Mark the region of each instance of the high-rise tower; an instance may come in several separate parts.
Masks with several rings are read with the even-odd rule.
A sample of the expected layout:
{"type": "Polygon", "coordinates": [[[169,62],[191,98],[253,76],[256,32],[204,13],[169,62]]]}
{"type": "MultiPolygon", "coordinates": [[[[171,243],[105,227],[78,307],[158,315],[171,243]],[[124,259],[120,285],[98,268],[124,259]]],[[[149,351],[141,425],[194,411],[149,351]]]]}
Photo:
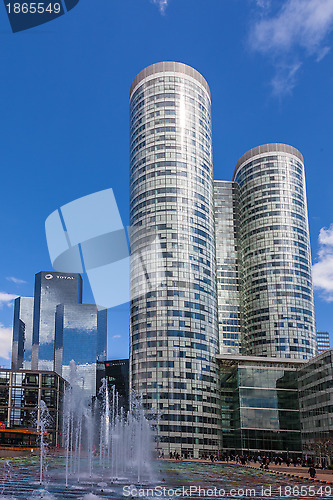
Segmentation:
{"type": "Polygon", "coordinates": [[[47,272],[43,271],[35,275],[34,313],[33,320],[33,330],[32,357],[31,368],[35,370],[54,370],[55,332],[55,321],[56,305],[64,303],[73,304],[82,303],[82,280],[81,275],[74,273],[47,272]]]}
{"type": "Polygon", "coordinates": [[[219,332],[220,354],[227,353],[239,354],[241,350],[240,319],[240,294],[239,287],[240,265],[238,252],[239,224],[239,187],[237,183],[228,181],[214,180],[214,203],[216,246],[216,273],[218,305],[218,316],[219,332]]]}
{"type": "Polygon", "coordinates": [[[318,354],[319,354],[324,351],[330,349],[330,342],[329,333],[327,332],[319,332],[318,330],[316,334],[317,338],[317,350],[318,354]]]}
{"type": "Polygon", "coordinates": [[[293,358],[310,358],[316,354],[316,341],[310,243],[309,234],[303,157],[299,151],[293,147],[284,144],[272,143],[253,148],[242,156],[237,163],[233,179],[238,183],[240,192],[240,234],[239,243],[242,265],[241,277],[242,327],[243,335],[242,344],[244,354],[293,358]]]}
{"type": "Polygon", "coordinates": [[[101,372],[104,372],[104,362],[106,358],[107,330],[107,309],[98,309],[96,305],[88,304],[71,304],[57,304],[55,318],[55,340],[54,371],[69,381],[71,377],[71,362],[75,361],[77,379],[84,379],[84,389],[86,394],[95,396],[98,389],[101,376],[101,372]]]}
{"type": "Polygon", "coordinates": [[[31,369],[32,348],[33,326],[33,317],[34,301],[33,297],[16,297],[14,304],[13,340],[12,345],[12,369],[31,369]]]}
{"type": "Polygon", "coordinates": [[[193,68],[177,62],[161,62],[147,67],[136,76],[130,89],[130,157],[131,163],[130,190],[131,252],[136,254],[150,241],[157,238],[160,248],[152,258],[155,262],[155,272],[161,279],[160,286],[137,298],[139,289],[145,289],[149,273],[143,266],[132,266],[131,275],[132,300],[131,309],[131,387],[138,392],[142,391],[146,408],[159,415],[158,446],[167,451],[175,451],[197,455],[219,448],[219,413],[217,365],[215,358],[218,348],[216,282],[213,201],[213,187],[210,90],[205,79],[193,68]]]}

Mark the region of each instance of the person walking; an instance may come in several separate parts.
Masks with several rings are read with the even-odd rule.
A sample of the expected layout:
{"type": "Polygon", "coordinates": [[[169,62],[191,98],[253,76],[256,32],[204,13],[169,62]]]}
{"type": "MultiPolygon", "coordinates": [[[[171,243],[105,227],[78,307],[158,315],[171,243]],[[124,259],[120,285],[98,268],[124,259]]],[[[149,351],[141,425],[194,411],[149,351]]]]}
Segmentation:
{"type": "Polygon", "coordinates": [[[311,465],[308,471],[309,475],[310,473],[310,478],[314,479],[316,476],[316,470],[314,466],[312,465],[311,465]]]}

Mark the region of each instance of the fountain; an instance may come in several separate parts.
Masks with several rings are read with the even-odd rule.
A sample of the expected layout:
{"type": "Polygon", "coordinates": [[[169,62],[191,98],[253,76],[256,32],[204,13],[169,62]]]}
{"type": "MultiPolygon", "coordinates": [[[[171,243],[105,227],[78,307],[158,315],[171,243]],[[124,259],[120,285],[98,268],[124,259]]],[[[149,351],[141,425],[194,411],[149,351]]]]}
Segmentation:
{"type": "MultiPolygon", "coordinates": [[[[272,500],[281,500],[281,487],[285,492],[298,491],[297,479],[278,476],[265,471],[229,463],[222,464],[167,461],[157,462],[163,475],[160,483],[154,475],[151,458],[152,440],[151,427],[145,416],[141,398],[132,397],[130,412],[126,412],[119,406],[119,398],[113,386],[109,392],[108,384],[103,380],[99,395],[94,401],[90,401],[85,395],[83,382],[77,378],[74,366],[71,378],[71,384],[66,391],[64,399],[62,442],[62,455],[47,453],[47,431],[50,421],[47,408],[44,402],[40,402],[36,412],[41,445],[39,457],[0,459],[3,471],[1,483],[0,500],[100,500],[104,498],[115,499],[141,497],[152,498],[154,494],[142,493],[155,490],[157,496],[164,498],[188,498],[188,492],[183,496],[173,493],[194,488],[193,497],[200,499],[211,498],[228,498],[244,500],[244,491],[255,491],[255,499],[266,500],[268,495],[272,500]],[[218,497],[211,495],[214,488],[227,493],[218,497]],[[240,494],[227,494],[239,487],[240,494]],[[199,488],[205,488],[208,494],[199,494],[199,488]],[[270,493],[264,494],[263,489],[270,493]]],[[[325,494],[310,495],[313,500],[333,497],[325,494]]],[[[298,494],[293,498],[301,498],[298,494]]]]}
{"type": "Polygon", "coordinates": [[[1,493],[4,497],[9,494],[12,500],[18,498],[54,500],[54,498],[78,498],[86,500],[96,498],[100,495],[115,498],[121,498],[123,485],[135,484],[136,485],[151,484],[155,482],[152,465],[152,435],[151,426],[145,415],[141,398],[136,398],[133,394],[131,400],[131,410],[126,413],[119,403],[119,396],[113,386],[110,391],[107,382],[103,378],[98,397],[93,400],[86,395],[83,379],[78,379],[74,363],[72,364],[70,378],[70,383],[64,394],[62,423],[61,448],[58,453],[53,453],[47,447],[47,431],[51,420],[47,405],[42,400],[37,408],[37,425],[40,441],[40,453],[39,457],[13,459],[4,463],[1,493]]]}
{"type": "Polygon", "coordinates": [[[124,415],[123,408],[119,408],[119,397],[114,387],[110,396],[107,384],[104,378],[100,391],[101,399],[100,454],[100,464],[103,469],[111,469],[111,479],[112,483],[116,482],[125,478],[129,478],[138,483],[151,479],[151,449],[152,447],[150,425],[145,417],[142,402],[139,398],[132,397],[131,406],[131,411],[124,415]]]}
{"type": "Polygon", "coordinates": [[[37,428],[39,432],[40,456],[40,483],[42,486],[43,480],[43,473],[45,466],[45,459],[47,451],[48,444],[47,443],[46,436],[47,430],[51,422],[51,417],[47,406],[43,400],[41,400],[37,408],[37,428]]]}

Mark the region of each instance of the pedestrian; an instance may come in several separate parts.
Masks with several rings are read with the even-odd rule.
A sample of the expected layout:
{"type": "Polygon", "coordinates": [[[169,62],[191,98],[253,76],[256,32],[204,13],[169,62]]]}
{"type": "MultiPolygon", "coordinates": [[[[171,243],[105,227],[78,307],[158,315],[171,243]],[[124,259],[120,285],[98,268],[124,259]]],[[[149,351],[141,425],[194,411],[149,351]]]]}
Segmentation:
{"type": "Polygon", "coordinates": [[[309,471],[308,469],[308,473],[309,473],[311,478],[314,479],[316,476],[316,470],[314,466],[310,466],[309,471]]]}

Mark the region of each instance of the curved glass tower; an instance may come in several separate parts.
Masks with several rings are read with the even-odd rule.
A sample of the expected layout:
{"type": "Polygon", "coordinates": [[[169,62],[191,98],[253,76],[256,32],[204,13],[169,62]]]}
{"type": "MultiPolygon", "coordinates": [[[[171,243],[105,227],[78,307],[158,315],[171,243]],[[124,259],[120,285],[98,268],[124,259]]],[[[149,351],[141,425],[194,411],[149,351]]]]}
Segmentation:
{"type": "Polygon", "coordinates": [[[310,247],[303,157],[299,151],[293,147],[283,144],[274,143],[253,148],[242,156],[236,166],[233,179],[240,185],[240,233],[239,244],[242,264],[241,269],[241,289],[243,337],[242,342],[243,354],[292,358],[310,358],[316,354],[316,340],[310,247]]]}
{"type": "Polygon", "coordinates": [[[194,68],[175,62],[161,62],[148,67],[138,74],[132,84],[130,94],[130,158],[131,162],[130,187],[131,253],[136,255],[154,240],[154,246],[149,259],[150,271],[140,259],[132,265],[131,274],[132,301],[131,306],[131,387],[138,392],[142,391],[146,409],[159,416],[157,449],[197,456],[219,448],[220,436],[217,365],[215,359],[218,349],[217,312],[213,201],[213,185],[210,90],[205,80],[194,68]],[[157,278],[161,281],[150,288],[149,280],[157,278]],[[140,297],[140,290],[146,291],[140,297]]]}

